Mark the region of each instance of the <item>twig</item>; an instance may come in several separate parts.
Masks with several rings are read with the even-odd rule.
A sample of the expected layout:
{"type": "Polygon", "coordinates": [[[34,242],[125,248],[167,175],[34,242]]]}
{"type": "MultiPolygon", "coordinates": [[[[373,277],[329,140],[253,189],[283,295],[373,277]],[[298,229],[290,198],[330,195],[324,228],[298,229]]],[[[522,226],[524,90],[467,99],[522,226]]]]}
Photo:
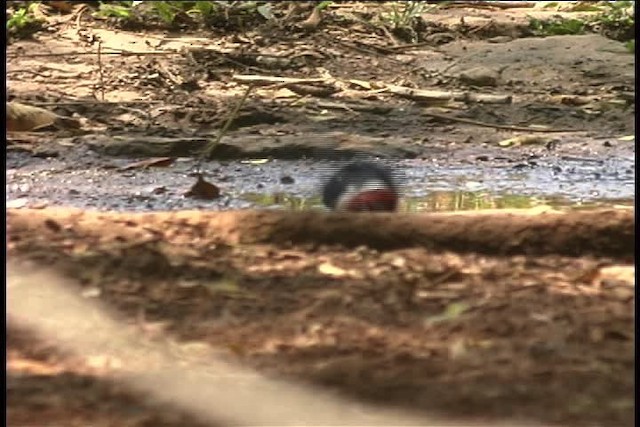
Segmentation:
{"type": "Polygon", "coordinates": [[[470,30],[466,33],[469,35],[477,33],[483,30],[491,27],[495,25],[495,21],[491,20],[470,30]]]}
{"type": "Polygon", "coordinates": [[[399,46],[400,44],[398,41],[389,30],[385,25],[380,25],[380,28],[390,40],[394,46],[390,47],[392,49],[395,47],[399,46]]]}
{"type": "Polygon", "coordinates": [[[183,83],[181,79],[176,76],[161,62],[157,62],[156,64],[158,68],[158,71],[160,71],[160,74],[164,75],[164,77],[172,83],[177,86],[181,85],[183,83]]]}
{"type": "MultiPolygon", "coordinates": [[[[255,70],[263,72],[269,71],[267,69],[260,67],[247,65],[235,60],[230,58],[225,54],[209,48],[205,49],[188,49],[189,54],[198,53],[207,53],[217,57],[224,61],[228,62],[237,66],[250,70],[255,70]]],[[[252,56],[249,54],[245,54],[245,56],[252,56]]],[[[261,54],[256,54],[257,57],[261,54]]]]}
{"type": "MultiPolygon", "coordinates": [[[[46,57],[67,56],[73,56],[94,55],[96,52],[75,52],[71,51],[69,52],[60,52],[38,53],[31,54],[25,53],[11,55],[7,55],[7,59],[24,58],[46,57]]],[[[102,55],[112,55],[133,56],[140,55],[138,56],[153,55],[169,55],[182,54],[182,52],[176,51],[142,51],[138,52],[132,51],[109,51],[107,52],[102,52],[102,55]]]]}
{"type": "Polygon", "coordinates": [[[145,101],[110,101],[88,100],[86,101],[80,101],[58,102],[53,102],[31,103],[30,105],[42,107],[49,106],[64,106],[87,105],[123,105],[146,104],[166,104],[162,101],[151,101],[153,100],[145,101]]]}
{"type": "Polygon", "coordinates": [[[102,41],[98,39],[98,49],[97,58],[99,70],[99,81],[100,85],[101,101],[105,102],[104,101],[105,92],[104,79],[103,73],[102,58],[102,41]]]}
{"type": "Polygon", "coordinates": [[[402,63],[402,61],[386,56],[393,53],[392,48],[388,47],[378,46],[358,41],[358,44],[345,41],[335,37],[331,38],[325,35],[320,34],[320,37],[330,42],[336,42],[346,47],[353,49],[357,51],[368,55],[381,56],[386,58],[387,60],[398,63],[402,63]]]}
{"type": "Polygon", "coordinates": [[[47,78],[50,76],[45,75],[43,72],[34,70],[22,69],[14,69],[10,70],[7,70],[6,73],[7,75],[11,74],[24,73],[32,74],[38,76],[47,78]]]}
{"type": "Polygon", "coordinates": [[[206,146],[199,157],[198,162],[197,168],[199,171],[201,161],[206,158],[209,158],[217,145],[218,145],[222,138],[226,133],[231,124],[236,117],[240,109],[244,104],[249,94],[253,88],[253,84],[249,84],[243,96],[240,101],[236,106],[229,116],[223,127],[218,134],[218,136],[206,146]]]}
{"type": "Polygon", "coordinates": [[[521,8],[532,8],[535,6],[535,2],[519,1],[507,2],[485,1],[456,1],[447,3],[439,6],[444,9],[455,8],[468,8],[491,9],[496,8],[500,9],[521,8]]]}
{"type": "Polygon", "coordinates": [[[565,129],[541,128],[518,126],[493,124],[469,119],[448,116],[435,113],[423,112],[424,115],[438,119],[474,125],[484,127],[516,131],[539,132],[547,133],[560,132],[582,132],[585,130],[575,129],[565,129]]]}
{"type": "Polygon", "coordinates": [[[265,84],[265,85],[277,83],[296,84],[303,84],[324,83],[328,82],[326,78],[299,78],[285,77],[273,76],[251,75],[246,75],[234,74],[232,77],[233,80],[247,83],[256,84],[265,84]]]}
{"type": "Polygon", "coordinates": [[[86,4],[82,4],[75,13],[75,24],[76,30],[79,30],[81,26],[81,21],[84,11],[88,9],[88,5],[86,4]]]}

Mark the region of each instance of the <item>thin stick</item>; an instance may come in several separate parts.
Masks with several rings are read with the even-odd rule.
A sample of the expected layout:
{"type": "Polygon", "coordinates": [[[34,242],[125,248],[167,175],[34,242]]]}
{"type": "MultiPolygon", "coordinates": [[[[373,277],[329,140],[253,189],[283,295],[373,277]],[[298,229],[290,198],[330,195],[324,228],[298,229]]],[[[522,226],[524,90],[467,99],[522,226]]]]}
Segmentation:
{"type": "Polygon", "coordinates": [[[97,58],[99,70],[99,81],[100,87],[101,101],[104,102],[105,96],[105,91],[103,74],[102,59],[102,42],[100,39],[98,42],[98,51],[97,58]]]}
{"type": "Polygon", "coordinates": [[[444,120],[468,124],[484,127],[507,130],[545,133],[562,132],[581,132],[586,131],[583,129],[574,129],[562,128],[558,129],[548,128],[541,128],[518,126],[493,124],[469,119],[448,116],[435,113],[423,112],[423,115],[439,119],[444,120]]]}
{"type": "MultiPolygon", "coordinates": [[[[23,58],[46,57],[69,56],[94,55],[94,52],[75,52],[72,51],[68,52],[61,52],[39,53],[30,54],[8,55],[6,59],[23,58]]],[[[138,52],[130,51],[109,51],[101,53],[104,55],[114,55],[131,56],[138,55],[142,56],[149,55],[180,55],[183,53],[179,51],[142,51],[138,52]]]]}
{"type": "Polygon", "coordinates": [[[203,159],[210,157],[215,147],[218,145],[222,138],[226,133],[231,124],[236,117],[239,111],[244,104],[249,94],[253,88],[253,84],[249,84],[243,96],[240,101],[236,106],[229,116],[223,127],[216,138],[207,145],[204,149],[199,159],[197,168],[200,169],[200,164],[203,159]]]}
{"type": "Polygon", "coordinates": [[[151,100],[145,101],[112,101],[88,100],[86,101],[79,101],[57,102],[45,102],[37,103],[39,102],[30,103],[30,105],[41,107],[56,106],[65,106],[88,105],[125,105],[148,104],[148,105],[155,104],[167,104],[162,101],[155,101],[151,100]]]}

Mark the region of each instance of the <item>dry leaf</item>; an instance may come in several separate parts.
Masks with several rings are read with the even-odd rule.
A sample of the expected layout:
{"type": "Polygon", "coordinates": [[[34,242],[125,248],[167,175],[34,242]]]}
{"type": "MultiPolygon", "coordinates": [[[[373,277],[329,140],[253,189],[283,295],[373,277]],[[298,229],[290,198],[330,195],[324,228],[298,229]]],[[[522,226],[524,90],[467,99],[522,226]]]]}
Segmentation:
{"type": "Polygon", "coordinates": [[[428,317],[426,320],[427,324],[433,324],[456,319],[466,311],[467,311],[469,307],[466,303],[460,302],[455,302],[448,305],[444,311],[440,314],[428,317]]]}
{"type": "Polygon", "coordinates": [[[273,97],[276,98],[290,98],[299,96],[296,93],[289,89],[285,88],[281,88],[273,93],[273,97]]]}
{"type": "Polygon", "coordinates": [[[98,287],[88,287],[90,288],[83,289],[81,293],[82,297],[87,298],[96,298],[100,296],[102,292],[100,288],[98,287]]]}
{"type": "Polygon", "coordinates": [[[10,200],[6,202],[6,208],[14,209],[26,207],[29,201],[27,198],[18,198],[16,199],[10,200]]]}
{"type": "Polygon", "coordinates": [[[318,271],[319,273],[333,277],[343,277],[348,275],[349,273],[348,271],[334,265],[329,262],[324,262],[318,266],[318,271]]]}
{"type": "Polygon", "coordinates": [[[99,354],[101,355],[90,355],[86,357],[85,362],[87,366],[94,369],[103,370],[121,369],[124,365],[123,361],[116,357],[105,355],[99,354]]]}
{"type": "Polygon", "coordinates": [[[349,79],[348,82],[356,86],[358,86],[365,89],[370,90],[372,89],[372,87],[371,83],[367,81],[354,79],[349,79]]]}
{"type": "Polygon", "coordinates": [[[620,141],[634,141],[635,139],[635,135],[627,135],[629,136],[624,136],[617,139],[620,141]]]}
{"type": "Polygon", "coordinates": [[[448,349],[450,358],[453,359],[458,359],[462,358],[468,354],[468,347],[464,339],[456,339],[450,344],[448,349]]]}
{"type": "Polygon", "coordinates": [[[550,142],[552,138],[548,136],[536,135],[524,135],[504,140],[498,142],[498,145],[503,147],[524,145],[541,144],[546,144],[550,142]]]}
{"type": "Polygon", "coordinates": [[[7,130],[11,132],[23,132],[35,130],[53,125],[59,129],[71,128],[76,129],[80,127],[79,121],[75,119],[60,116],[50,111],[40,108],[14,102],[6,102],[7,113],[6,122],[7,130]]]}
{"type": "Polygon", "coordinates": [[[203,176],[198,174],[196,183],[193,185],[189,191],[185,193],[185,197],[190,197],[207,200],[211,200],[219,198],[221,193],[219,187],[204,180],[203,176]]]}
{"type": "Polygon", "coordinates": [[[623,265],[612,265],[614,266],[601,267],[594,278],[602,283],[606,281],[633,286],[635,285],[635,266],[623,265]]]}
{"type": "Polygon", "coordinates": [[[299,25],[303,28],[311,30],[317,28],[321,21],[322,16],[320,8],[316,7],[315,7],[308,18],[299,25]]]}
{"type": "Polygon", "coordinates": [[[156,157],[148,159],[131,163],[122,167],[121,170],[127,170],[140,168],[145,169],[151,167],[166,167],[171,165],[176,159],[169,157],[156,157]]]}

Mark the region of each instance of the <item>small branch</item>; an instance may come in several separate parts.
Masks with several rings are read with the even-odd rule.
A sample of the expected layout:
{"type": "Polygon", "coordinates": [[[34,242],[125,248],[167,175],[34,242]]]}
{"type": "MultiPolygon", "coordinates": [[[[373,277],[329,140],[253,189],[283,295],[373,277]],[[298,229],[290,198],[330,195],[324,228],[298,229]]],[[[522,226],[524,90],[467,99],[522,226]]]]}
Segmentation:
{"type": "Polygon", "coordinates": [[[229,116],[223,127],[218,134],[215,140],[211,141],[205,148],[202,153],[200,157],[200,161],[205,158],[209,159],[211,155],[216,146],[218,145],[222,138],[226,133],[231,124],[236,117],[239,111],[244,104],[249,94],[253,88],[253,85],[249,84],[243,96],[240,101],[236,106],[229,116]]]}
{"type": "Polygon", "coordinates": [[[523,8],[531,8],[535,7],[536,2],[518,1],[509,2],[501,1],[453,1],[448,4],[444,4],[439,7],[444,9],[455,8],[470,8],[491,9],[496,8],[500,9],[523,8]]]}
{"type": "Polygon", "coordinates": [[[99,81],[100,87],[101,101],[104,102],[105,93],[104,78],[103,74],[102,57],[102,42],[100,39],[98,42],[98,46],[97,59],[99,70],[99,81]]]}
{"type": "Polygon", "coordinates": [[[548,128],[542,128],[519,126],[493,124],[477,121],[471,119],[459,118],[435,113],[423,112],[424,115],[438,119],[462,123],[491,128],[515,131],[538,132],[546,133],[561,132],[584,132],[584,130],[576,129],[566,129],[562,128],[558,129],[548,128]]]}
{"type": "Polygon", "coordinates": [[[316,83],[326,83],[328,79],[322,78],[299,78],[281,77],[273,76],[251,75],[239,75],[237,74],[232,76],[233,80],[246,83],[261,84],[272,84],[276,83],[293,84],[316,83]]]}
{"type": "Polygon", "coordinates": [[[88,100],[86,101],[80,101],[58,102],[51,102],[33,103],[30,105],[42,107],[49,106],[65,106],[88,105],[124,105],[147,104],[167,104],[162,101],[103,101],[95,100],[97,101],[88,100]]]}
{"type": "Polygon", "coordinates": [[[392,43],[393,47],[389,47],[392,49],[400,45],[401,44],[394,36],[385,25],[380,25],[380,29],[382,30],[392,43]]]}
{"type": "Polygon", "coordinates": [[[406,50],[409,50],[414,48],[418,48],[422,47],[429,46],[435,51],[440,52],[440,50],[433,48],[433,42],[418,42],[420,43],[403,44],[399,44],[394,46],[388,47],[386,48],[389,50],[395,52],[406,50]]]}
{"type": "MultiPolygon", "coordinates": [[[[95,55],[95,52],[77,52],[71,51],[69,52],[60,52],[38,53],[31,54],[25,53],[11,55],[7,55],[7,59],[24,58],[47,57],[68,56],[72,56],[95,55]]],[[[106,52],[102,52],[102,55],[110,55],[133,56],[140,55],[138,56],[155,55],[181,55],[183,52],[175,51],[143,51],[139,52],[125,51],[110,51],[106,52]]]]}

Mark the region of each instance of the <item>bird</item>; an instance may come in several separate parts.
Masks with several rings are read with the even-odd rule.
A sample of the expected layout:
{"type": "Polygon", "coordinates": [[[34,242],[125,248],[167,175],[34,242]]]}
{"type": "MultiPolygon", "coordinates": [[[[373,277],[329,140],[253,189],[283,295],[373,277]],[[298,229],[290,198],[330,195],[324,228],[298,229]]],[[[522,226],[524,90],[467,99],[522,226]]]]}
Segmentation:
{"type": "Polygon", "coordinates": [[[339,169],[325,182],[322,192],[322,202],[329,209],[340,212],[392,212],[397,209],[399,198],[399,191],[391,170],[374,162],[361,160],[350,162],[339,169]]]}

